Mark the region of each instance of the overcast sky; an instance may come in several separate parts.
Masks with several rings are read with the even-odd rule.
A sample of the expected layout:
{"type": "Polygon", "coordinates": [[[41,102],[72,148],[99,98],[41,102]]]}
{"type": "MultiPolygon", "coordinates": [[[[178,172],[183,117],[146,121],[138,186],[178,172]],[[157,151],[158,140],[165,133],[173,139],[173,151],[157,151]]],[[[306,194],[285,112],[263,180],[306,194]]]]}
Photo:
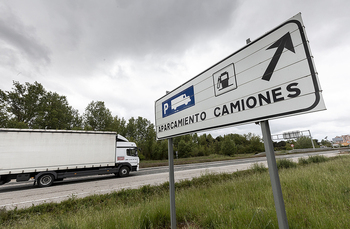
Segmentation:
{"type": "MultiPolygon", "coordinates": [[[[338,135],[350,134],[350,69],[350,25],[350,2],[346,0],[292,0],[288,1],[280,0],[255,1],[247,0],[113,0],[96,1],[82,0],[14,0],[8,1],[0,0],[0,90],[11,90],[14,81],[34,83],[36,81],[42,84],[46,90],[66,96],[70,105],[82,114],[90,101],[103,101],[113,114],[126,119],[140,116],[154,122],[154,103],[168,91],[172,90],[246,45],[246,38],[254,40],[300,12],[301,12],[321,85],[327,110],[318,112],[270,121],[271,133],[276,134],[297,130],[310,130],[314,138],[321,140],[327,136],[331,139],[338,135]]],[[[244,134],[251,133],[261,135],[260,125],[249,124],[209,132],[214,136],[232,133],[244,134]]]]}

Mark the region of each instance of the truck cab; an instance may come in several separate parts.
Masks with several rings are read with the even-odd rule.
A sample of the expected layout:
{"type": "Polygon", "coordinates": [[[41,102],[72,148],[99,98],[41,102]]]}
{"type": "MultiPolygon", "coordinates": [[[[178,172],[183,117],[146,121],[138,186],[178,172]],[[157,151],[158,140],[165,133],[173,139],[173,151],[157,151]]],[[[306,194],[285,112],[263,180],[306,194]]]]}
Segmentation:
{"type": "Polygon", "coordinates": [[[127,175],[131,171],[138,171],[139,169],[139,164],[138,149],[135,143],[134,142],[130,142],[124,137],[118,134],[117,136],[116,147],[116,165],[120,165],[121,166],[125,165],[128,168],[122,169],[121,168],[119,175],[122,176],[127,175]]]}

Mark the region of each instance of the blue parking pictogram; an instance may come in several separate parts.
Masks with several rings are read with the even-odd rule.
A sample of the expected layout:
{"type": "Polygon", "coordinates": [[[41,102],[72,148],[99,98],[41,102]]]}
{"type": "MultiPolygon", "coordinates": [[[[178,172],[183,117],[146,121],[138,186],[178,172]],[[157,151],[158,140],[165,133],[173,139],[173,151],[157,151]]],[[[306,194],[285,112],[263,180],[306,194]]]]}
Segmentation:
{"type": "Polygon", "coordinates": [[[195,105],[194,91],[193,86],[193,85],[188,88],[184,90],[172,97],[162,103],[162,116],[163,118],[183,110],[195,105]]]}

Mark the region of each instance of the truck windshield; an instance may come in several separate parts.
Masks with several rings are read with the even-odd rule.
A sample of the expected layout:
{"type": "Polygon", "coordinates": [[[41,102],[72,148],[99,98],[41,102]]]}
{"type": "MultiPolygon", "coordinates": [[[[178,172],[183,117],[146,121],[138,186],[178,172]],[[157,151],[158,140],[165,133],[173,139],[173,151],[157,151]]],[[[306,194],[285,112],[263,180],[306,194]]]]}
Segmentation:
{"type": "Polygon", "coordinates": [[[138,156],[137,149],[135,148],[131,149],[127,149],[127,155],[130,156],[138,156]]]}

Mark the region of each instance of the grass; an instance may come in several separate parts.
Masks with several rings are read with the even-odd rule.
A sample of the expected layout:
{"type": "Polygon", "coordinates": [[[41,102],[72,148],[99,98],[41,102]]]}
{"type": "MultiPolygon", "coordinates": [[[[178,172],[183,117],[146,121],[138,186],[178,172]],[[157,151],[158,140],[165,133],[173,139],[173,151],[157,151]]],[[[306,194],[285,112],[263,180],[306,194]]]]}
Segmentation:
{"type": "Polygon", "coordinates": [[[282,169],[295,168],[297,167],[297,163],[293,162],[292,160],[286,159],[280,159],[276,161],[277,167],[278,169],[282,169]]]}
{"type": "MultiPolygon", "coordinates": [[[[262,164],[255,164],[250,170],[227,174],[205,174],[192,180],[186,180],[176,183],[176,208],[178,228],[278,228],[269,174],[262,164]]],[[[5,211],[0,211],[0,228],[151,228],[170,228],[170,217],[168,183],[157,186],[145,186],[136,190],[125,190],[109,194],[99,195],[78,199],[73,196],[60,204],[45,204],[21,210],[5,211]]],[[[350,156],[341,156],[321,163],[320,159],[305,159],[311,162],[307,164],[297,162],[296,166],[280,167],[279,172],[288,220],[290,228],[350,228],[350,180],[348,176],[350,165],[350,156]]]]}
{"type": "Polygon", "coordinates": [[[325,162],[329,160],[330,159],[322,155],[317,155],[315,156],[311,156],[306,159],[304,158],[300,158],[298,159],[298,163],[301,165],[305,165],[313,163],[316,163],[325,162]]]}
{"type": "MultiPolygon", "coordinates": [[[[238,154],[234,156],[228,156],[216,154],[212,154],[208,156],[192,157],[188,158],[184,158],[174,159],[174,165],[189,164],[196,163],[200,163],[216,161],[228,160],[232,160],[244,158],[256,157],[256,155],[252,153],[248,154],[238,154]]],[[[159,166],[167,166],[168,164],[168,159],[164,160],[141,160],[140,163],[140,168],[154,167],[159,166]]]]}
{"type": "MultiPolygon", "coordinates": [[[[265,157],[265,154],[255,154],[251,153],[249,154],[237,154],[233,156],[228,156],[216,154],[212,154],[208,156],[192,157],[188,158],[184,158],[174,159],[174,164],[176,165],[185,164],[200,163],[218,161],[229,160],[233,160],[246,158],[259,157],[265,157]]],[[[141,160],[140,163],[140,168],[154,167],[161,166],[168,166],[168,159],[164,160],[141,160]]],[[[280,152],[275,152],[276,155],[283,155],[287,154],[287,151],[278,151],[280,152]]],[[[350,151],[344,150],[343,149],[342,154],[348,154],[350,151]]],[[[306,153],[304,152],[297,152],[293,154],[306,153]]]]}

